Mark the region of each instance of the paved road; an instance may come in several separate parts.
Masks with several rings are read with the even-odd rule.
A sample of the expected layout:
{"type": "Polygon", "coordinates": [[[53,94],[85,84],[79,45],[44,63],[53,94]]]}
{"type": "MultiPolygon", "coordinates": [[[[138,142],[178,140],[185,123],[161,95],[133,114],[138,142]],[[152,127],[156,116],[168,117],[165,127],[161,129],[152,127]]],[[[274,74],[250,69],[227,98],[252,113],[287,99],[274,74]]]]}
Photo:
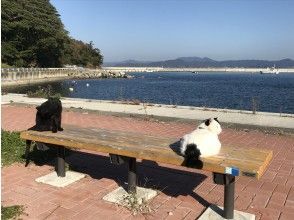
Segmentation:
{"type": "MultiPolygon", "coordinates": [[[[223,206],[223,188],[212,183],[211,173],[190,169],[151,163],[147,161],[143,161],[138,164],[139,184],[160,190],[159,194],[150,203],[151,213],[134,215],[126,209],[103,201],[102,197],[126,181],[126,167],[122,166],[118,167],[110,164],[107,155],[84,152],[74,152],[66,159],[75,171],[86,173],[87,177],[67,187],[59,189],[35,182],[34,179],[53,171],[52,165],[48,164],[41,166],[37,166],[31,163],[26,169],[22,164],[15,164],[11,166],[2,168],[2,205],[24,205],[26,214],[22,219],[157,219],[196,219],[210,203],[223,206]]],[[[274,219],[287,220],[294,219],[294,137],[269,134],[253,130],[239,131],[225,128],[220,138],[223,145],[232,145],[240,147],[240,151],[244,148],[252,147],[264,149],[270,149],[274,151],[274,158],[264,176],[258,181],[243,177],[237,178],[236,187],[235,209],[256,214],[256,219],[274,219]]],[[[62,123],[77,125],[84,127],[94,127],[117,130],[126,130],[147,134],[171,137],[179,137],[195,128],[193,124],[187,123],[145,120],[132,117],[120,117],[109,115],[103,115],[92,112],[74,112],[66,109],[63,113],[62,123]]],[[[23,130],[33,125],[36,111],[34,107],[16,106],[7,104],[2,106],[2,128],[6,130],[23,130]]]]}

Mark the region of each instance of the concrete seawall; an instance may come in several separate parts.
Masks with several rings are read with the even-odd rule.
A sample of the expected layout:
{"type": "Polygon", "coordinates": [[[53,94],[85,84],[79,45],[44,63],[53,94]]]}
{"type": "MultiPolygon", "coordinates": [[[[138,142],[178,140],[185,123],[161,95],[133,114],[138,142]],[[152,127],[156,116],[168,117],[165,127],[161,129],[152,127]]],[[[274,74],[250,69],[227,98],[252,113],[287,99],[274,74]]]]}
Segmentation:
{"type": "Polygon", "coordinates": [[[56,81],[65,79],[78,78],[126,78],[127,76],[124,71],[114,70],[95,69],[77,68],[1,68],[1,83],[2,87],[10,87],[20,85],[39,83],[43,82],[52,81],[56,81]]]}
{"type": "MultiPolygon", "coordinates": [[[[108,70],[116,71],[133,72],[247,72],[258,73],[261,71],[265,71],[268,69],[266,68],[173,68],[153,67],[103,67],[103,69],[108,70]]],[[[282,68],[277,70],[279,70],[279,72],[284,72],[288,73],[289,72],[294,73],[294,68],[282,68]]]]}
{"type": "Polygon", "coordinates": [[[50,77],[64,77],[68,75],[69,73],[73,71],[72,69],[60,68],[2,68],[1,71],[1,79],[3,82],[10,81],[28,79],[36,79],[50,77]]]}

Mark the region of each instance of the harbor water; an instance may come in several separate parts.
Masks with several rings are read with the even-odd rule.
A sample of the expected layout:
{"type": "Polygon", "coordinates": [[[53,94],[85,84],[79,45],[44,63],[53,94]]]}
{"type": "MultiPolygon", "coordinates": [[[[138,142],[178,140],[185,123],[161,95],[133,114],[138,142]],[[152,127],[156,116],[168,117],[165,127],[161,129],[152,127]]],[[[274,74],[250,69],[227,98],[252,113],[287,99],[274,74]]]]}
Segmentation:
{"type": "MultiPolygon", "coordinates": [[[[90,79],[68,80],[50,83],[54,91],[66,97],[107,100],[125,100],[137,102],[159,103],[164,104],[230,109],[234,109],[269,112],[286,113],[294,114],[294,73],[281,73],[277,75],[271,74],[244,73],[206,72],[193,73],[189,72],[154,72],[152,73],[129,73],[135,78],[129,79],[90,79]]],[[[23,93],[36,90],[41,86],[47,86],[44,84],[40,85],[33,85],[15,88],[8,92],[23,93]]]]}

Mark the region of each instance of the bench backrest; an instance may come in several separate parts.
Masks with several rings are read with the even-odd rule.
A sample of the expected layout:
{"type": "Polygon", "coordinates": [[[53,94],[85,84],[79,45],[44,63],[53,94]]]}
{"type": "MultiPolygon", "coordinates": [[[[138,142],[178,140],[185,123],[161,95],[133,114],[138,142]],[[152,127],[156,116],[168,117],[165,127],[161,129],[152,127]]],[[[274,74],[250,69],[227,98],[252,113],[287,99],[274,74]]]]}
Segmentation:
{"type": "MultiPolygon", "coordinates": [[[[169,164],[182,166],[184,163],[184,158],[177,153],[178,145],[178,139],[174,138],[170,138],[158,137],[129,132],[117,131],[112,131],[94,128],[82,128],[70,126],[66,126],[63,131],[57,133],[47,132],[27,131],[21,132],[21,138],[28,140],[36,141],[51,144],[72,148],[90,150],[98,152],[115,154],[119,155],[169,164]]],[[[220,153],[214,157],[201,158],[202,164],[201,169],[204,170],[214,172],[231,174],[235,176],[247,176],[259,179],[264,172],[272,157],[272,151],[256,149],[231,147],[223,146],[220,153]]]]}

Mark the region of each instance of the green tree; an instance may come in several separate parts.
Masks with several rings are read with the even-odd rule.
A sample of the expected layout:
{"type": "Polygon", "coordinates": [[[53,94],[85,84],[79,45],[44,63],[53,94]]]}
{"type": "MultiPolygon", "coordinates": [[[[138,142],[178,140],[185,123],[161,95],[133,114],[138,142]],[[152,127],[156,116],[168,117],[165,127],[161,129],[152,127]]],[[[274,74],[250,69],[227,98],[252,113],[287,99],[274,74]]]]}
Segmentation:
{"type": "Polygon", "coordinates": [[[67,49],[69,51],[68,52],[65,56],[64,60],[68,63],[91,68],[98,67],[102,65],[103,61],[103,57],[101,54],[100,50],[96,48],[95,49],[93,43],[91,40],[88,44],[78,40],[72,39],[70,39],[69,45],[67,49]]]}
{"type": "Polygon", "coordinates": [[[2,0],[1,5],[2,9],[1,14],[2,36],[2,53],[1,57],[2,63],[5,63],[11,66],[22,67],[60,67],[64,64],[79,64],[79,65],[96,67],[101,65],[103,61],[103,57],[100,53],[99,49],[93,48],[93,43],[87,44],[70,38],[62,23],[59,15],[54,6],[50,4],[49,0],[2,0]]]}
{"type": "Polygon", "coordinates": [[[64,48],[64,39],[67,38],[67,34],[56,10],[50,3],[48,0],[1,0],[2,12],[1,16],[2,34],[2,62],[15,66],[39,66],[43,67],[47,66],[51,67],[56,66],[61,66],[61,62],[64,48]]]}

